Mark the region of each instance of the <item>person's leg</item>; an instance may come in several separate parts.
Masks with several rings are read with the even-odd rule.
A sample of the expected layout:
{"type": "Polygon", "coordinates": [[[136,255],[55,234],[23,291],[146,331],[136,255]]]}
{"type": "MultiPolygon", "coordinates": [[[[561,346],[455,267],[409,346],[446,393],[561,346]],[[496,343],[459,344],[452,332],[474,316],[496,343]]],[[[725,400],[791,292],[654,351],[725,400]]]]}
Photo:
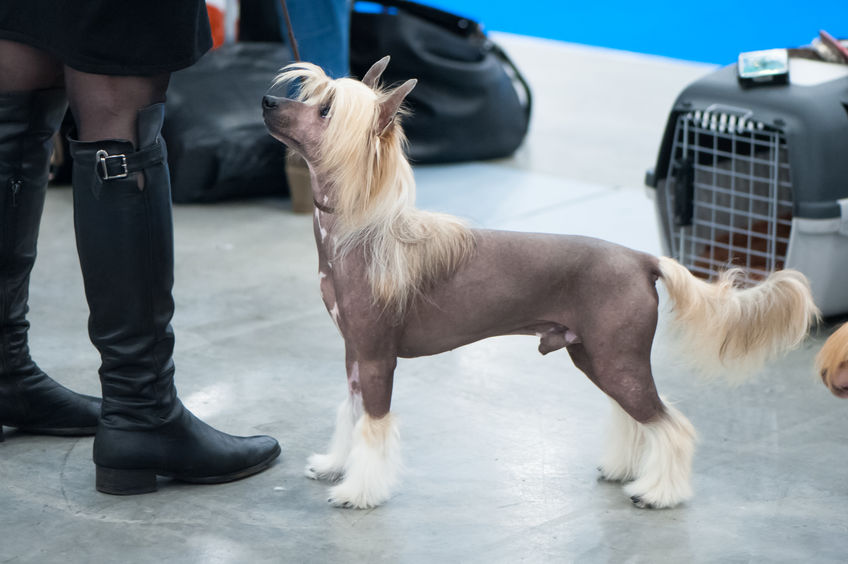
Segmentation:
{"type": "MultiPolygon", "coordinates": [[[[302,59],[320,66],[331,78],[340,78],[349,75],[349,48],[351,0],[289,0],[287,4],[295,38],[302,59]]],[[[285,25],[285,20],[281,17],[281,26],[284,39],[288,43],[288,31],[285,25]]]]}
{"type": "Polygon", "coordinates": [[[62,66],[48,54],[29,46],[0,39],[0,324],[0,441],[3,425],[34,433],[65,435],[94,434],[101,405],[98,399],[73,393],[49,378],[31,359],[28,344],[28,295],[30,274],[36,258],[38,232],[46,194],[52,139],[61,124],[67,105],[62,83],[62,66]]]}
{"type": "Polygon", "coordinates": [[[97,490],[113,494],[143,493],[156,490],[156,475],[164,475],[191,482],[216,483],[245,477],[267,468],[281,451],[276,441],[269,437],[234,437],[215,430],[194,417],[179,401],[174,384],[173,333],[170,323],[175,308],[172,294],[174,263],[170,183],[165,146],[161,133],[168,76],[142,77],[119,77],[88,74],[65,68],[66,86],[79,133],[69,144],[74,161],[73,174],[75,231],[86,295],[90,307],[89,334],[101,355],[102,415],[94,443],[97,490]]]}
{"type": "Polygon", "coordinates": [[[12,41],[0,39],[0,91],[5,93],[14,92],[28,92],[38,90],[62,88],[63,69],[61,64],[47,53],[27,45],[12,41]]]}
{"type": "Polygon", "coordinates": [[[169,73],[150,76],[116,76],[93,74],[65,68],[65,78],[71,109],[77,125],[77,140],[86,142],[107,139],[123,139],[138,145],[137,112],[145,107],[159,103],[164,103],[170,77],[169,73]]]}

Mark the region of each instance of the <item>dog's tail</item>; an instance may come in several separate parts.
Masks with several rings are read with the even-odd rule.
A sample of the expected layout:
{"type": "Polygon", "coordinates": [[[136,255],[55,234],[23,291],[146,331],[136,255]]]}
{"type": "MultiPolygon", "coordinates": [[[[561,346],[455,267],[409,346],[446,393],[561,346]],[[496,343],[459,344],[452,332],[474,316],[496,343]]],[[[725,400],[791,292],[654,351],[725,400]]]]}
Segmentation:
{"type": "Polygon", "coordinates": [[[835,395],[848,398],[848,323],[845,323],[834,333],[829,337],[816,357],[815,366],[817,373],[821,375],[824,382],[835,395]]]}
{"type": "Polygon", "coordinates": [[[695,277],[682,265],[670,258],[660,257],[659,264],[661,278],[671,300],[675,331],[697,368],[709,375],[721,373],[732,381],[738,381],[755,372],[767,361],[783,354],[800,344],[807,335],[813,322],[819,317],[819,311],[813,300],[808,282],[799,271],[787,269],[774,272],[756,286],[741,289],[735,284],[743,272],[739,269],[727,270],[717,281],[710,283],[695,277]]]}

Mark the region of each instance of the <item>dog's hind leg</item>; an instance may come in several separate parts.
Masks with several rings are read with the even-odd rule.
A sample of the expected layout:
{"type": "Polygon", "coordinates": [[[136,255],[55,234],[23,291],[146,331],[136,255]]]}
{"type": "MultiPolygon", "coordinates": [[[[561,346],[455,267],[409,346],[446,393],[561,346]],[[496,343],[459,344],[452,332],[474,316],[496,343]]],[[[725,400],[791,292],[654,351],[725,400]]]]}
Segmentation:
{"type": "Polygon", "coordinates": [[[696,434],[692,425],[686,417],[673,406],[666,404],[663,411],[657,418],[645,423],[638,423],[643,444],[639,467],[636,473],[636,479],[624,488],[638,507],[664,508],[674,507],[692,497],[691,478],[691,471],[696,439],[696,434]]]}
{"type": "MultiPolygon", "coordinates": [[[[641,464],[641,455],[644,444],[642,425],[621,408],[621,406],[611,397],[612,415],[606,426],[606,438],[599,468],[603,479],[611,481],[629,481],[635,479],[641,464]]],[[[596,385],[600,385],[596,378],[588,355],[583,345],[579,344],[568,345],[567,349],[576,367],[585,373],[596,385]]]]}
{"type": "Polygon", "coordinates": [[[630,481],[636,478],[641,464],[641,456],[644,445],[644,434],[641,425],[623,410],[615,400],[611,400],[612,413],[607,425],[606,439],[599,469],[604,480],[613,481],[630,481]]]}
{"type": "Polygon", "coordinates": [[[379,505],[388,499],[398,481],[402,465],[400,455],[400,440],[396,418],[389,412],[393,373],[396,362],[393,356],[392,360],[374,361],[353,361],[351,365],[358,375],[365,413],[358,420],[353,428],[349,452],[344,468],[344,479],[330,490],[329,503],[339,507],[369,508],[379,505]]]}
{"type": "Polygon", "coordinates": [[[624,488],[636,506],[658,508],[673,507],[691,497],[691,469],[696,434],[690,422],[674,407],[663,403],[657,393],[650,371],[649,352],[628,358],[621,354],[611,361],[607,355],[604,361],[594,362],[581,343],[567,347],[576,365],[613,400],[613,414],[600,469],[604,478],[611,480],[634,480],[624,488]]]}

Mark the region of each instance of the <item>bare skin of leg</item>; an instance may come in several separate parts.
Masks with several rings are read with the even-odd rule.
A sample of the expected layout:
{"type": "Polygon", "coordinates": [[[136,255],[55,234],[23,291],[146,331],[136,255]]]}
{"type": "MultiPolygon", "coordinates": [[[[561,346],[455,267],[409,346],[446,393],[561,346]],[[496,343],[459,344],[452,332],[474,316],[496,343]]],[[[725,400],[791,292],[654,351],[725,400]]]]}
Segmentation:
{"type": "Polygon", "coordinates": [[[393,375],[396,364],[396,359],[389,360],[365,361],[358,363],[358,377],[361,389],[364,410],[371,418],[378,419],[384,417],[390,410],[391,398],[393,383],[393,375]]]}
{"type": "Polygon", "coordinates": [[[647,374],[643,374],[634,366],[631,371],[612,373],[612,370],[598,370],[598,362],[593,362],[583,344],[579,343],[566,347],[576,367],[586,374],[588,378],[606,394],[617,402],[632,417],[641,423],[650,422],[663,413],[664,409],[651,376],[649,358],[646,365],[647,374]]]}
{"type": "Polygon", "coordinates": [[[0,91],[5,92],[24,92],[61,87],[63,83],[63,68],[60,62],[45,52],[21,43],[5,40],[0,40],[0,91]]]}
{"type": "Polygon", "coordinates": [[[65,66],[65,81],[70,107],[78,127],[78,140],[86,142],[108,139],[126,139],[137,145],[136,119],[138,110],[153,104],[164,101],[170,77],[169,73],[152,76],[115,76],[86,73],[65,66]]]}

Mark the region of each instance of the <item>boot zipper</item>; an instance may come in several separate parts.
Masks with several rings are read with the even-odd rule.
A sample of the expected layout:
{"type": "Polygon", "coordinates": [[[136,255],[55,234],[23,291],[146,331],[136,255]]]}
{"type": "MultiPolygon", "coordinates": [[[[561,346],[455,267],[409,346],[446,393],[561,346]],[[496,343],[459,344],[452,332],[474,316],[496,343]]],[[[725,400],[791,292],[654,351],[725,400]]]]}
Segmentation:
{"type": "MultiPolygon", "coordinates": [[[[0,288],[0,335],[2,350],[0,350],[0,376],[5,375],[7,368],[7,353],[9,344],[5,324],[7,311],[6,310],[6,294],[5,279],[0,288]]],[[[9,182],[9,187],[11,194],[11,207],[17,207],[17,196],[21,189],[23,182],[21,178],[12,177],[9,182]]],[[[6,232],[6,227],[4,224],[2,237],[5,239],[6,232]]],[[[0,261],[4,261],[5,257],[0,256],[0,261]]]]}
{"type": "Polygon", "coordinates": [[[23,183],[22,179],[18,178],[12,178],[10,181],[10,187],[12,199],[12,207],[17,207],[17,196],[20,191],[21,187],[23,183]]]}

